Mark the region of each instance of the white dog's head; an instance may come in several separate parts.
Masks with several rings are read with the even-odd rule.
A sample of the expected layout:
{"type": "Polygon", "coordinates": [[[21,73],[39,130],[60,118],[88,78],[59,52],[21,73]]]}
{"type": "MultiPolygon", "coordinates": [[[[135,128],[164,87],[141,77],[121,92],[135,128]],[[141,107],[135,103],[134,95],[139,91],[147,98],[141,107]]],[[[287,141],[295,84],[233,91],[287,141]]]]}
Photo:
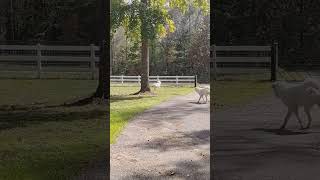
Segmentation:
{"type": "Polygon", "coordinates": [[[306,89],[307,93],[310,95],[320,95],[319,89],[318,91],[316,88],[310,87],[306,89]]]}

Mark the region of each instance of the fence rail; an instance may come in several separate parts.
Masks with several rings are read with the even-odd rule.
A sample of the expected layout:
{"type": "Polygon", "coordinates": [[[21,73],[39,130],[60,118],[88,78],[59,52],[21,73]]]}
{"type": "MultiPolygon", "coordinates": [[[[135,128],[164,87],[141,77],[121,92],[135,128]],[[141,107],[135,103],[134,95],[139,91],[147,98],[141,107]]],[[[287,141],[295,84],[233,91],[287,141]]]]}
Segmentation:
{"type": "MultiPolygon", "coordinates": [[[[37,71],[37,77],[41,79],[41,74],[44,72],[61,72],[61,68],[62,69],[67,72],[71,71],[70,64],[73,65],[74,69],[81,69],[84,71],[91,73],[91,79],[95,79],[96,67],[96,63],[99,62],[99,57],[96,57],[96,51],[99,51],[99,47],[92,44],[88,46],[58,46],[44,45],[38,44],[36,45],[0,45],[0,62],[3,66],[7,68],[10,63],[14,63],[13,67],[26,66],[34,66],[37,68],[31,68],[31,71],[37,71]],[[44,65],[49,66],[53,64],[57,65],[53,68],[43,68],[44,65]],[[65,65],[61,65],[64,63],[68,63],[69,64],[68,68],[65,68],[65,65]],[[83,63],[87,63],[84,66],[83,63]],[[60,68],[55,67],[59,66],[60,68]]],[[[25,71],[26,68],[21,68],[21,71],[25,71]]]]}
{"type": "Polygon", "coordinates": [[[212,69],[213,73],[213,79],[216,79],[218,74],[234,74],[253,73],[264,72],[269,71],[271,75],[271,80],[276,80],[276,74],[278,63],[278,47],[277,43],[274,43],[273,46],[219,46],[213,45],[211,48],[211,58],[210,65],[212,69]],[[220,55],[225,52],[224,56],[220,55]],[[256,53],[252,55],[253,51],[256,53]]]}
{"type": "Polygon", "coordinates": [[[271,46],[216,46],[216,51],[271,51],[271,46]]]}
{"type": "MultiPolygon", "coordinates": [[[[149,81],[150,83],[154,83],[158,81],[159,80],[163,83],[173,83],[177,85],[182,84],[194,84],[195,87],[197,83],[197,76],[149,76],[149,81]]],[[[110,76],[110,81],[114,83],[122,83],[120,84],[129,83],[139,83],[140,85],[141,80],[141,76],[129,76],[122,75],[118,76],[110,76]]]]}

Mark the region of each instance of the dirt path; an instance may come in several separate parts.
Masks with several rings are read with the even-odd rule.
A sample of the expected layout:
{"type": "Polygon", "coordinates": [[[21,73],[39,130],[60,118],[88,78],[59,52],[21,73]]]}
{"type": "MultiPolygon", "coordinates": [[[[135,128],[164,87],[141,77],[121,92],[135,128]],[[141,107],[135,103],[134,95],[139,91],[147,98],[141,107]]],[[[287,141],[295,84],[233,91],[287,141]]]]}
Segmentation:
{"type": "Polygon", "coordinates": [[[209,135],[210,127],[209,103],[205,104],[196,104],[198,96],[194,93],[189,95],[177,97],[154,107],[146,111],[137,117],[128,124],[115,144],[111,145],[111,170],[110,179],[115,180],[154,179],[186,179],[195,180],[210,179],[210,165],[209,154],[210,139],[209,135]]]}
{"type": "MultiPolygon", "coordinates": [[[[271,95],[244,106],[230,109],[213,114],[214,132],[215,136],[214,151],[214,177],[218,180],[298,180],[306,179],[311,180],[318,180],[320,174],[319,170],[320,164],[320,110],[315,107],[312,112],[313,120],[312,129],[300,131],[298,121],[294,118],[290,119],[286,131],[278,131],[286,112],[285,106],[277,99],[271,95]]],[[[307,122],[305,114],[303,117],[305,126],[307,122]]]]}

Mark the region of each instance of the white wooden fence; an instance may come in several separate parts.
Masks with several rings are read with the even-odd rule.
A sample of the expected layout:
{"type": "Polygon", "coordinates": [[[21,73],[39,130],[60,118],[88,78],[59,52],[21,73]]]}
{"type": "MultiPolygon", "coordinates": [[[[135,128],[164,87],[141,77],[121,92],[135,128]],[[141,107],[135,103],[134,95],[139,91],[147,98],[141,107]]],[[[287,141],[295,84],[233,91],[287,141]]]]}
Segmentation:
{"type": "MultiPolygon", "coordinates": [[[[159,79],[161,82],[162,83],[169,83],[178,85],[181,84],[194,84],[195,87],[197,83],[197,76],[149,76],[149,81],[150,83],[154,83],[158,81],[159,79]]],[[[122,83],[120,84],[129,83],[139,83],[140,85],[141,80],[141,76],[126,76],[123,75],[119,76],[110,76],[110,81],[114,83],[122,83]]]]}
{"type": "Polygon", "coordinates": [[[211,48],[211,67],[213,72],[214,80],[218,74],[233,74],[252,73],[267,72],[271,72],[271,79],[275,79],[275,73],[277,69],[278,59],[278,46],[276,42],[273,46],[217,46],[213,45],[211,48]],[[217,55],[219,51],[222,52],[232,53],[233,52],[240,53],[247,52],[251,53],[253,52],[263,54],[263,56],[259,56],[235,55],[231,55],[221,56],[217,55]],[[220,67],[217,67],[219,63],[220,67]]]}
{"type": "Polygon", "coordinates": [[[91,72],[92,76],[91,78],[93,79],[96,71],[96,63],[100,58],[95,56],[95,52],[99,51],[99,47],[92,44],[89,46],[53,46],[37,44],[38,45],[0,45],[0,63],[11,62],[17,63],[17,65],[28,62],[34,62],[36,65],[37,77],[40,78],[43,71],[43,63],[53,62],[58,63],[67,62],[76,65],[80,63],[87,62],[88,64],[86,71],[91,72]],[[74,55],[79,54],[81,55],[74,55]]]}

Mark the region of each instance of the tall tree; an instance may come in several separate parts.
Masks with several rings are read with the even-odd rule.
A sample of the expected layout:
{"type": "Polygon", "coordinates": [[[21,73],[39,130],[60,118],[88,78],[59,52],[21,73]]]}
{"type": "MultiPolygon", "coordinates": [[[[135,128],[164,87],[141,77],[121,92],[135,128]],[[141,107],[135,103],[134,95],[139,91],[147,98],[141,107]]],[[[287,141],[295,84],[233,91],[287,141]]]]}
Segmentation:
{"type": "Polygon", "coordinates": [[[209,10],[208,0],[132,0],[128,2],[120,1],[114,4],[112,14],[112,25],[113,25],[112,29],[115,29],[121,26],[125,27],[126,32],[126,36],[135,41],[141,42],[141,67],[140,71],[141,75],[141,88],[136,94],[150,91],[149,82],[149,41],[159,38],[165,37],[169,33],[175,31],[175,26],[171,16],[168,11],[175,8],[179,10],[184,13],[188,10],[190,6],[201,8],[206,14],[209,10]]]}
{"type": "MultiPolygon", "coordinates": [[[[148,21],[146,17],[147,16],[140,16],[141,24],[141,60],[142,64],[140,72],[141,72],[141,88],[139,92],[137,93],[143,92],[150,91],[149,82],[149,40],[147,32],[148,32],[148,28],[147,30],[148,25],[148,21]]],[[[149,4],[148,0],[141,0],[142,4],[142,8],[143,7],[147,9],[149,6],[149,4]]]]}

